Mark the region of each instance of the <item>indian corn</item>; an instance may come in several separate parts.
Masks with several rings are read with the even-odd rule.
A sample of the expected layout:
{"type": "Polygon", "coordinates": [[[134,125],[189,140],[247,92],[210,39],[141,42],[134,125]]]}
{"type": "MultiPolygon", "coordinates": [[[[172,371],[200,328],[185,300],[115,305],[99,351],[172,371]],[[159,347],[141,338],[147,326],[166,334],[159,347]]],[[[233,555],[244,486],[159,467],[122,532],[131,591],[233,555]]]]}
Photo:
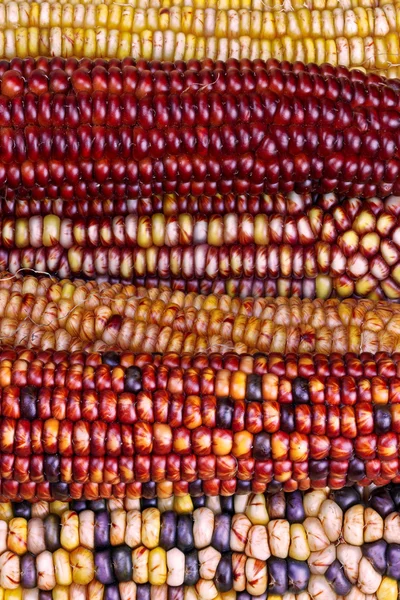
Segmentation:
{"type": "Polygon", "coordinates": [[[128,282],[131,277],[156,276],[162,278],[204,279],[254,277],[259,279],[272,278],[316,279],[316,292],[323,297],[329,297],[332,291],[340,297],[356,293],[359,297],[375,294],[377,289],[387,297],[399,299],[400,293],[400,199],[388,199],[387,204],[392,210],[384,210],[385,203],[374,200],[364,202],[350,198],[328,212],[316,205],[298,216],[236,213],[205,215],[183,213],[166,217],[163,213],[139,216],[133,213],[126,216],[62,218],[56,215],[21,217],[4,217],[0,222],[0,267],[13,273],[25,268],[51,272],[64,278],[83,275],[90,278],[110,275],[128,282]]]}
{"type": "Polygon", "coordinates": [[[44,350],[82,350],[91,351],[124,350],[152,352],[172,352],[193,354],[210,351],[246,353],[304,353],[338,354],[370,352],[386,352],[390,354],[400,351],[400,304],[351,299],[339,300],[313,300],[260,298],[232,299],[227,296],[186,294],[166,289],[148,289],[113,284],[63,280],[58,282],[46,277],[13,277],[4,272],[0,277],[0,327],[2,344],[44,350]]]}
{"type": "Polygon", "coordinates": [[[399,516],[399,491],[397,486],[389,490],[375,490],[364,502],[356,488],[348,488],[330,495],[326,488],[305,494],[280,492],[267,496],[258,494],[221,498],[222,503],[209,507],[204,497],[184,498],[175,511],[173,502],[159,507],[152,501],[109,502],[107,506],[101,502],[52,503],[1,505],[0,545],[1,583],[3,589],[37,598],[43,592],[51,593],[55,600],[61,595],[73,598],[82,585],[86,598],[146,598],[155,594],[161,598],[184,598],[191,595],[195,598],[209,600],[225,596],[241,600],[264,595],[307,600],[322,592],[324,599],[346,598],[388,600],[397,598],[400,575],[399,516]]]}
{"type": "Polygon", "coordinates": [[[70,56],[91,58],[102,57],[123,59],[128,56],[138,59],[171,61],[210,58],[214,60],[273,58],[281,60],[321,63],[371,70],[397,77],[400,53],[399,36],[399,3],[388,2],[377,5],[373,2],[293,2],[289,0],[261,2],[187,2],[183,5],[166,1],[117,3],[79,2],[18,2],[7,0],[0,4],[0,57],[5,58],[35,56],[70,56]]]}
{"type": "Polygon", "coordinates": [[[182,492],[199,479],[204,494],[233,494],[243,484],[255,492],[263,492],[277,480],[287,491],[328,486],[337,490],[350,483],[382,485],[399,481],[400,469],[398,450],[400,427],[399,407],[400,371],[399,354],[348,354],[344,356],[258,354],[254,355],[218,354],[191,355],[107,352],[96,354],[22,350],[3,350],[0,354],[1,419],[0,424],[0,496],[12,498],[69,498],[136,495],[141,484],[173,483],[182,492]]]}
{"type": "Polygon", "coordinates": [[[87,194],[134,197],[165,193],[208,195],[234,193],[238,194],[332,192],[359,197],[385,197],[400,190],[400,162],[397,157],[396,135],[399,125],[399,87],[397,81],[339,68],[274,61],[248,60],[169,62],[82,60],[54,58],[3,61],[0,71],[0,125],[2,129],[0,149],[0,186],[19,191],[70,198],[87,194]]]}

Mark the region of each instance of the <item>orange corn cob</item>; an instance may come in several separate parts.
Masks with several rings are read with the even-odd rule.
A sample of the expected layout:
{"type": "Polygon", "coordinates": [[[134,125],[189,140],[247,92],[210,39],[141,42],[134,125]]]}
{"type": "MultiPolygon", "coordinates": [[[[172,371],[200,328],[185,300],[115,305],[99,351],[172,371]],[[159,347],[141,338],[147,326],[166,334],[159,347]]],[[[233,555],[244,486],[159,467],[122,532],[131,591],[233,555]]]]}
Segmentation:
{"type": "Polygon", "coordinates": [[[81,498],[137,496],[142,493],[142,485],[159,486],[177,493],[188,493],[191,482],[200,481],[203,493],[229,495],[241,489],[263,492],[278,481],[286,491],[328,486],[338,489],[351,482],[367,485],[400,481],[399,436],[400,353],[391,358],[385,353],[338,356],[278,354],[238,355],[234,353],[202,355],[107,353],[97,354],[20,350],[5,350],[0,353],[0,496],[13,498],[81,498]]]}

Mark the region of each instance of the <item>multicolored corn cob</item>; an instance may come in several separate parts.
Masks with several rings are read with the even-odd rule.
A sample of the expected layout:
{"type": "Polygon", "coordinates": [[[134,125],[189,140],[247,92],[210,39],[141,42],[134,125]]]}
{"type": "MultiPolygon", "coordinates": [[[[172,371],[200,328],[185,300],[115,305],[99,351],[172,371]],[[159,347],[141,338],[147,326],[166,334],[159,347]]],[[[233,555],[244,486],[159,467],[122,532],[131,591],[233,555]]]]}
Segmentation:
{"type": "Polygon", "coordinates": [[[339,356],[307,355],[199,355],[114,353],[94,354],[21,350],[5,350],[0,353],[0,495],[11,498],[87,498],[137,495],[141,484],[171,482],[175,493],[189,492],[190,484],[200,480],[203,493],[228,495],[236,492],[242,482],[254,492],[263,492],[275,481],[282,483],[286,491],[327,486],[337,489],[353,482],[382,485],[400,480],[400,461],[398,455],[400,427],[400,354],[389,356],[383,353],[339,356]]]}
{"type": "Polygon", "coordinates": [[[139,216],[135,214],[107,217],[61,217],[53,215],[14,218],[6,217],[0,220],[0,268],[15,273],[24,268],[50,272],[64,278],[83,275],[90,278],[108,275],[128,282],[132,277],[154,276],[166,278],[203,279],[254,277],[258,278],[315,279],[317,295],[328,298],[334,291],[340,298],[355,293],[364,297],[374,293],[377,288],[388,298],[400,298],[400,216],[400,198],[386,202],[392,211],[384,210],[384,202],[348,199],[328,212],[316,205],[299,216],[235,213],[205,215],[184,213],[167,216],[161,213],[139,216]]]}
{"type": "Polygon", "coordinates": [[[113,500],[108,508],[101,502],[54,503],[2,505],[0,527],[0,582],[3,590],[12,590],[16,597],[28,591],[28,599],[41,598],[41,592],[48,592],[51,598],[75,598],[79,590],[89,600],[98,597],[142,600],[147,597],[208,600],[219,598],[245,600],[263,597],[308,600],[323,595],[324,600],[337,600],[338,596],[354,600],[374,597],[378,600],[397,600],[400,575],[400,547],[397,541],[400,527],[399,488],[374,491],[365,504],[355,488],[348,488],[329,497],[326,489],[305,494],[245,495],[223,500],[224,506],[210,508],[204,505],[204,497],[186,500],[176,511],[153,506],[141,507],[139,502],[129,501],[126,506],[113,500]]]}
{"type": "Polygon", "coordinates": [[[163,289],[148,289],[114,284],[63,280],[58,282],[46,277],[15,277],[3,272],[0,276],[0,327],[2,344],[43,350],[98,351],[117,350],[139,352],[171,352],[193,354],[210,352],[265,353],[299,354],[314,353],[343,355],[349,352],[386,352],[390,354],[400,351],[400,304],[353,299],[313,300],[260,298],[240,300],[221,295],[202,296],[163,289]]]}
{"type": "Polygon", "coordinates": [[[238,293],[235,287],[242,285],[245,290],[249,281],[255,280],[254,295],[296,295],[326,297],[335,294],[341,297],[350,295],[400,298],[399,250],[400,246],[400,199],[392,195],[383,202],[375,198],[364,202],[355,198],[342,201],[332,193],[313,199],[311,195],[300,196],[292,193],[287,196],[179,198],[173,195],[126,201],[98,200],[80,202],[56,200],[3,200],[0,207],[7,216],[0,223],[0,268],[18,272],[22,268],[55,273],[62,277],[81,275],[92,278],[140,282],[169,283],[178,289],[193,291],[238,293]]]}
{"type": "Polygon", "coordinates": [[[263,1],[247,2],[198,2],[172,3],[168,1],[116,3],[17,2],[6,0],[0,6],[0,57],[5,58],[35,56],[70,56],[91,58],[102,57],[123,59],[128,56],[138,59],[171,61],[210,58],[214,60],[272,58],[282,60],[321,63],[378,71],[396,77],[400,54],[399,35],[399,4],[390,2],[382,3],[319,2],[263,1]]]}
{"type": "Polygon", "coordinates": [[[206,195],[234,193],[238,194],[332,192],[359,197],[383,197],[400,192],[400,162],[397,157],[396,132],[400,126],[398,81],[339,67],[281,63],[276,60],[248,60],[169,62],[82,60],[56,58],[3,61],[0,71],[0,125],[2,129],[0,149],[0,187],[9,187],[26,196],[26,191],[66,198],[94,195],[137,197],[163,193],[206,195]]]}

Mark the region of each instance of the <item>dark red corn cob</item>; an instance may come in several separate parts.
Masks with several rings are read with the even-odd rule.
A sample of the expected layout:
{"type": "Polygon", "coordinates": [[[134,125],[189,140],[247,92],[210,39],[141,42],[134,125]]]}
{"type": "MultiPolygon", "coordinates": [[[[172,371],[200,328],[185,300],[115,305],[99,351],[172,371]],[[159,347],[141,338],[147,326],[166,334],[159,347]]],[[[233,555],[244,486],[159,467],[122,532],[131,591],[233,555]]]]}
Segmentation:
{"type": "Polygon", "coordinates": [[[179,355],[172,353],[157,355],[107,352],[103,354],[21,350],[5,350],[0,353],[0,496],[41,498],[137,494],[141,485],[163,486],[185,494],[198,480],[205,493],[230,495],[243,487],[261,493],[278,482],[286,490],[328,486],[337,489],[354,482],[364,485],[400,482],[398,450],[400,431],[400,354],[330,355],[239,355],[235,354],[179,355]]]}
{"type": "Polygon", "coordinates": [[[0,67],[0,138],[0,186],[11,188],[23,196],[29,190],[37,197],[127,196],[132,198],[164,193],[196,196],[234,193],[239,194],[333,192],[367,198],[400,193],[400,164],[397,139],[400,122],[399,106],[400,90],[397,81],[326,65],[322,66],[242,60],[164,63],[140,61],[90,61],[27,59],[1,62],[0,67]]]}

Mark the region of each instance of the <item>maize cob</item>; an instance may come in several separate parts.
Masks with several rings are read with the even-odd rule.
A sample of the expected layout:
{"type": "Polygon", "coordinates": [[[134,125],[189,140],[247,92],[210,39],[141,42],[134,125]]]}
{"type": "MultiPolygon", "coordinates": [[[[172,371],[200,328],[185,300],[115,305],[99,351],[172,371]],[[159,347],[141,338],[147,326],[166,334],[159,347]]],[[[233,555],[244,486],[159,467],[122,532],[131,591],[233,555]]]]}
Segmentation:
{"type": "Polygon", "coordinates": [[[399,121],[397,109],[399,92],[397,81],[326,65],[322,66],[283,63],[273,60],[214,62],[210,60],[168,63],[127,60],[122,61],[29,60],[3,63],[1,71],[1,109],[0,186],[18,190],[23,195],[29,190],[49,191],[63,198],[71,198],[76,194],[125,194],[129,197],[175,192],[181,195],[247,194],[300,192],[338,193],[360,197],[385,197],[400,190],[400,162],[397,158],[395,136],[399,121]]]}
{"type": "Polygon", "coordinates": [[[222,7],[193,2],[181,6],[167,2],[123,4],[63,4],[59,2],[34,3],[5,0],[0,6],[0,57],[59,56],[124,58],[129,56],[151,60],[185,60],[211,58],[215,60],[272,58],[283,60],[322,63],[327,62],[352,68],[370,69],[396,76],[400,56],[399,35],[399,4],[388,3],[382,6],[352,6],[346,9],[340,2],[332,2],[328,10],[325,3],[295,3],[294,7],[289,0],[273,3],[256,2],[252,7],[234,6],[222,7]]]}
{"type": "MultiPolygon", "coordinates": [[[[166,217],[161,213],[139,217],[135,215],[94,218],[61,218],[55,215],[37,216],[15,219],[6,217],[0,221],[0,268],[16,274],[20,268],[38,269],[43,272],[50,271],[64,278],[82,275],[88,277],[109,275],[128,281],[131,277],[158,276],[162,279],[182,277],[189,280],[196,278],[203,279],[254,277],[261,279],[282,277],[300,279],[319,279],[318,291],[329,297],[333,290],[340,298],[355,293],[359,296],[368,296],[379,287],[388,298],[400,298],[400,217],[388,212],[380,212],[384,204],[351,199],[327,213],[320,207],[313,207],[298,217],[275,214],[271,216],[229,213],[225,215],[195,216],[186,213],[166,217]]],[[[397,199],[396,213],[400,207],[400,199],[397,199]]]]}
{"type": "Polygon", "coordinates": [[[234,494],[240,482],[245,482],[253,492],[264,492],[270,484],[281,483],[286,491],[327,486],[337,490],[349,483],[384,485],[400,479],[398,450],[400,427],[399,423],[400,355],[396,353],[391,359],[386,353],[337,356],[251,355],[220,354],[202,355],[108,353],[94,354],[21,350],[3,350],[0,354],[0,459],[1,495],[12,499],[20,494],[41,498],[116,496],[137,494],[136,484],[170,482],[179,484],[181,490],[189,490],[190,483],[200,480],[204,494],[234,494]]]}
{"type": "Polygon", "coordinates": [[[268,298],[240,300],[218,295],[198,296],[169,290],[137,288],[130,286],[64,281],[55,284],[50,278],[25,277],[15,279],[4,273],[0,278],[0,327],[2,344],[42,349],[99,351],[122,350],[153,352],[172,352],[194,354],[208,351],[250,353],[259,352],[340,354],[384,351],[390,354],[400,351],[400,304],[349,299],[340,302],[334,298],[330,301],[268,298]]]}
{"type": "Polygon", "coordinates": [[[158,592],[164,598],[169,597],[169,586],[176,586],[173,597],[184,597],[192,586],[196,598],[209,600],[224,594],[243,600],[264,594],[294,594],[300,600],[313,598],[315,593],[325,593],[324,599],[336,599],[336,595],[364,599],[371,593],[379,600],[397,599],[400,574],[400,546],[396,541],[400,528],[399,491],[396,487],[390,490],[375,490],[365,504],[355,487],[346,489],[329,497],[327,489],[304,494],[247,495],[224,499],[224,510],[214,510],[189,499],[183,512],[150,506],[142,509],[138,501],[130,501],[128,509],[120,502],[111,501],[108,508],[101,502],[52,503],[2,505],[0,562],[2,562],[1,582],[5,590],[40,590],[51,592],[56,599],[61,585],[73,598],[73,584],[85,585],[89,596],[111,592],[123,600],[132,589],[140,599],[145,584],[148,591],[158,592]],[[46,565],[46,572],[39,573],[38,565],[46,565]]]}

